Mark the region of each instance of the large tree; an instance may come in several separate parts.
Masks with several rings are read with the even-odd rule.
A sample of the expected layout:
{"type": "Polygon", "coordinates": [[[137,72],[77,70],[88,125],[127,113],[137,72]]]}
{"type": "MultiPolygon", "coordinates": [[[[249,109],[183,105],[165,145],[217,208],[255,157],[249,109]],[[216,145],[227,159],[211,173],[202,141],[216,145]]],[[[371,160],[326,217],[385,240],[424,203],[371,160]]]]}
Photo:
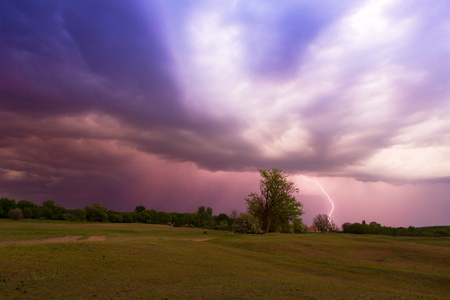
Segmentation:
{"type": "Polygon", "coordinates": [[[260,169],[259,171],[261,176],[260,183],[260,194],[254,193],[249,194],[245,199],[248,205],[248,212],[254,215],[261,221],[262,229],[265,233],[269,232],[272,222],[278,222],[282,223],[287,221],[292,222],[303,214],[302,208],[303,206],[301,202],[298,202],[293,194],[298,193],[298,188],[294,187],[294,182],[288,180],[288,175],[280,169],[270,169],[266,170],[260,169]]]}

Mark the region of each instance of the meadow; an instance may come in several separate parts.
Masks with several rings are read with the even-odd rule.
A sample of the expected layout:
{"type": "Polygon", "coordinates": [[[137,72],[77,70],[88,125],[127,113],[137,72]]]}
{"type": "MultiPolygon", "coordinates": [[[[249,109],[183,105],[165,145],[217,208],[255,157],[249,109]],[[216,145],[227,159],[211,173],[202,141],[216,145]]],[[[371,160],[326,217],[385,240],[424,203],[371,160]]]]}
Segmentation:
{"type": "Polygon", "coordinates": [[[397,237],[377,235],[328,234],[282,234],[248,235],[222,231],[148,224],[123,224],[28,220],[17,221],[0,219],[0,299],[7,299],[122,299],[337,299],[421,298],[432,299],[450,299],[450,237],[397,237]]]}

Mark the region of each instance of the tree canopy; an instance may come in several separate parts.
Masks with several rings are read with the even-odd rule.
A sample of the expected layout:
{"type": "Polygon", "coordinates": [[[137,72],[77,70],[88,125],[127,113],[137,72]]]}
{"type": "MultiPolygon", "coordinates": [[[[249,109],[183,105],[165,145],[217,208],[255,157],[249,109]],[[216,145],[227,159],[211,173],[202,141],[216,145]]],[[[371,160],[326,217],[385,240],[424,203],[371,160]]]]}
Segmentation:
{"type": "Polygon", "coordinates": [[[329,231],[330,232],[334,232],[338,230],[337,226],[335,224],[330,218],[328,215],[324,214],[319,214],[315,216],[313,220],[313,226],[317,228],[321,233],[329,231]]]}
{"type": "Polygon", "coordinates": [[[288,175],[280,169],[269,169],[265,170],[261,169],[259,171],[261,176],[260,183],[260,194],[254,193],[249,194],[245,199],[248,205],[248,212],[257,217],[261,221],[262,229],[265,233],[269,232],[272,223],[276,223],[281,227],[286,224],[292,223],[303,214],[302,208],[303,204],[297,201],[293,194],[298,193],[298,188],[294,187],[294,182],[288,180],[288,175]]]}

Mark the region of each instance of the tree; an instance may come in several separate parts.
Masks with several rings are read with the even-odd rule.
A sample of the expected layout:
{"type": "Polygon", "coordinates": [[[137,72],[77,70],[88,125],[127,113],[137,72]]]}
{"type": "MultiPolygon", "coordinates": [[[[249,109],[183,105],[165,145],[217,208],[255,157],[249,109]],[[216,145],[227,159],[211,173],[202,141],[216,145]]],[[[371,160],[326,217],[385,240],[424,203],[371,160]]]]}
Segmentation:
{"type": "Polygon", "coordinates": [[[8,212],[12,209],[16,208],[16,203],[14,199],[2,198],[0,198],[0,209],[2,212],[2,214],[0,216],[1,217],[5,218],[8,217],[8,212]]]}
{"type": "Polygon", "coordinates": [[[123,221],[123,219],[121,215],[116,213],[112,213],[108,215],[108,221],[110,221],[112,223],[122,223],[123,221]]]}
{"type": "Polygon", "coordinates": [[[145,207],[143,206],[136,206],[135,211],[135,212],[139,213],[145,211],[145,207]]]}
{"type": "Polygon", "coordinates": [[[344,233],[349,233],[350,231],[350,227],[351,229],[352,224],[348,222],[347,222],[342,225],[342,229],[344,233]]]}
{"type": "Polygon", "coordinates": [[[165,212],[158,212],[157,216],[157,220],[156,220],[158,224],[163,224],[167,225],[170,221],[171,223],[171,217],[169,213],[165,212]]]}
{"type": "Polygon", "coordinates": [[[188,225],[189,226],[193,226],[194,218],[193,214],[189,213],[185,213],[187,214],[184,214],[184,223],[188,225]]]}
{"type": "Polygon", "coordinates": [[[87,220],[91,221],[102,222],[106,222],[108,218],[107,209],[108,208],[97,203],[93,204],[95,205],[89,206],[85,206],[84,211],[85,209],[87,220]]]}
{"type": "Polygon", "coordinates": [[[22,209],[20,208],[15,208],[10,210],[9,209],[8,216],[9,218],[14,220],[18,220],[23,218],[22,209]]]}
{"type": "Polygon", "coordinates": [[[172,223],[174,227],[180,227],[184,225],[185,223],[184,215],[183,213],[179,213],[173,212],[169,215],[171,215],[172,223]]]}
{"type": "Polygon", "coordinates": [[[217,220],[218,222],[225,221],[227,222],[229,219],[228,215],[227,215],[223,213],[222,213],[217,216],[217,220]]]}
{"type": "Polygon", "coordinates": [[[288,180],[286,173],[278,169],[263,170],[259,170],[261,176],[260,183],[260,194],[252,193],[248,195],[245,199],[248,205],[248,212],[257,217],[260,221],[263,229],[266,234],[269,230],[273,221],[278,222],[281,224],[287,220],[290,224],[292,222],[303,214],[302,208],[303,204],[297,201],[293,194],[298,192],[298,188],[294,188],[294,182],[288,180]]]}
{"type": "Polygon", "coordinates": [[[30,201],[24,200],[22,200],[18,202],[16,206],[17,208],[21,208],[22,210],[27,207],[29,207],[34,208],[38,206],[34,203],[30,201]]]}
{"type": "Polygon", "coordinates": [[[212,208],[209,207],[205,208],[205,206],[200,206],[197,211],[199,225],[197,226],[207,228],[211,227],[212,215],[212,208]]]}
{"type": "Polygon", "coordinates": [[[156,223],[157,216],[158,212],[156,210],[152,209],[148,210],[146,210],[147,213],[149,217],[146,222],[149,223],[153,224],[156,223]]]}
{"type": "Polygon", "coordinates": [[[151,222],[147,221],[151,218],[151,214],[150,211],[146,210],[144,210],[140,212],[135,212],[131,214],[134,222],[145,223],[153,223],[150,221],[151,222]]]}
{"type": "Polygon", "coordinates": [[[253,215],[249,213],[241,213],[234,221],[233,225],[232,227],[234,232],[243,233],[261,233],[261,227],[257,218],[253,215]]]}
{"type": "Polygon", "coordinates": [[[331,232],[338,232],[339,230],[339,228],[332,219],[329,219],[330,222],[329,227],[330,225],[329,230],[331,232]]]}
{"type": "Polygon", "coordinates": [[[57,204],[52,200],[47,200],[42,203],[42,206],[39,207],[39,213],[40,217],[47,219],[59,220],[63,220],[65,219],[64,215],[66,211],[67,210],[63,207],[59,206],[59,204],[57,204]]]}
{"type": "Polygon", "coordinates": [[[199,215],[199,226],[204,228],[208,228],[211,227],[212,217],[208,212],[204,212],[199,215]]]}
{"type": "Polygon", "coordinates": [[[200,214],[206,211],[206,210],[205,206],[201,206],[199,207],[198,208],[197,213],[200,214]]]}
{"type": "Polygon", "coordinates": [[[213,212],[213,211],[211,207],[207,207],[206,211],[212,218],[213,212]]]}
{"type": "Polygon", "coordinates": [[[303,234],[307,232],[307,227],[304,223],[303,225],[302,219],[299,218],[293,222],[293,226],[292,226],[294,233],[298,233],[297,234],[301,233],[303,234]]]}
{"type": "Polygon", "coordinates": [[[22,200],[18,202],[16,206],[22,209],[23,217],[26,218],[36,218],[38,213],[38,205],[37,205],[30,201],[24,200],[22,200]]]}
{"type": "Polygon", "coordinates": [[[328,230],[329,220],[327,215],[325,214],[317,214],[313,219],[313,226],[317,228],[320,232],[325,232],[328,230]]]}
{"type": "Polygon", "coordinates": [[[338,228],[335,224],[329,217],[328,215],[324,214],[319,214],[315,216],[313,220],[313,226],[317,228],[321,233],[329,231],[330,232],[334,232],[338,230],[338,228]]]}

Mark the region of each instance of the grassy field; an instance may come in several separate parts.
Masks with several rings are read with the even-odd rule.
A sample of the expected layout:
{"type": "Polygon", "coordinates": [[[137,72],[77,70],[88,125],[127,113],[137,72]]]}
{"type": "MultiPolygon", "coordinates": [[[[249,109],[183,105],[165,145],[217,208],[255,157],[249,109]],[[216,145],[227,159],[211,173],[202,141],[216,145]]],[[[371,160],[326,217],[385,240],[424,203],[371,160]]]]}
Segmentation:
{"type": "Polygon", "coordinates": [[[36,221],[32,220],[11,221],[1,219],[0,224],[0,299],[47,299],[51,298],[74,299],[86,298],[99,299],[252,299],[256,298],[269,299],[356,299],[407,298],[450,299],[450,238],[397,237],[341,234],[324,235],[314,234],[298,235],[278,234],[256,235],[240,235],[226,232],[189,228],[174,228],[167,226],[140,224],[102,224],[36,221]]]}

